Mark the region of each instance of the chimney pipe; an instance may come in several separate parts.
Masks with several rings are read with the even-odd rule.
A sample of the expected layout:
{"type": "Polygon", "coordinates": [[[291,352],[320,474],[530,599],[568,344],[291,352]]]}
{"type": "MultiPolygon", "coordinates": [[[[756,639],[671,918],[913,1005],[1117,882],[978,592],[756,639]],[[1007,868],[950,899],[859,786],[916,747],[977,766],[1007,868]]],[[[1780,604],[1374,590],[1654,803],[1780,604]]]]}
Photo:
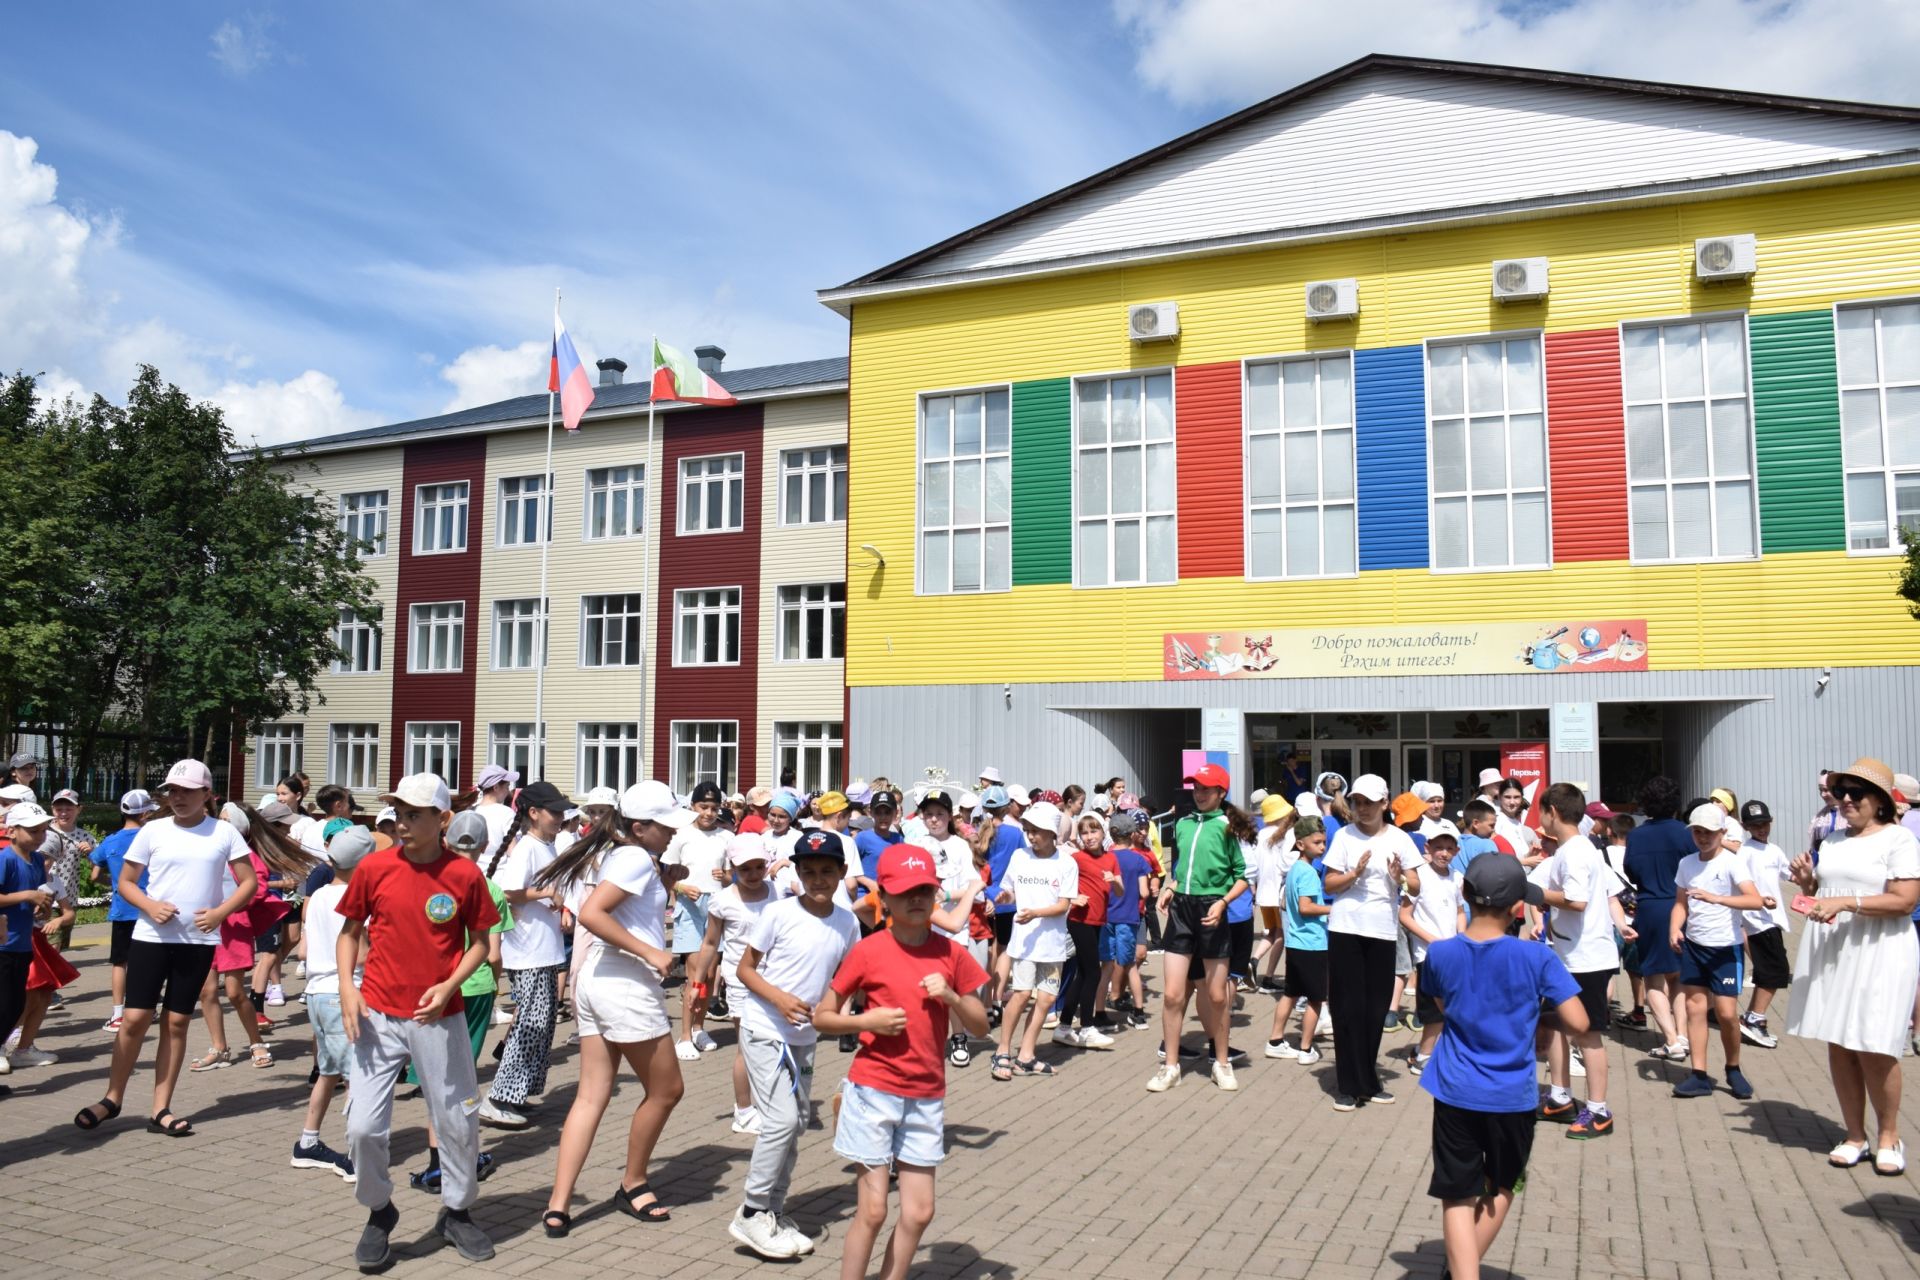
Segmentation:
{"type": "Polygon", "coordinates": [[[600,387],[620,385],[623,380],[623,375],[628,366],[626,362],[616,357],[608,357],[597,360],[596,365],[600,372],[600,387]]]}
{"type": "Polygon", "coordinates": [[[711,375],[718,375],[722,370],[722,364],[726,354],[725,350],[718,346],[710,344],[696,347],[694,351],[699,367],[705,372],[711,375]]]}

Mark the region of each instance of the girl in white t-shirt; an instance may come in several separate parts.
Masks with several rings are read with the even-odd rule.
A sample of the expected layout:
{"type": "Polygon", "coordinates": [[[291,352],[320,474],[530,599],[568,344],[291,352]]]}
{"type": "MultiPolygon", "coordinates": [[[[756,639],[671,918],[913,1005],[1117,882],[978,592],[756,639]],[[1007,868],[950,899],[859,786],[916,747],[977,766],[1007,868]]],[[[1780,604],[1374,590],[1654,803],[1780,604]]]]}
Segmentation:
{"type": "Polygon", "coordinates": [[[539,875],[557,858],[552,844],[564,821],[568,802],[552,784],[541,780],[521,790],[514,819],[487,869],[486,876],[501,888],[514,912],[514,927],[501,936],[503,969],[511,982],[516,1010],[495,1077],[478,1113],[482,1123],[509,1129],[525,1128],[528,1122],[522,1110],[528,1097],[545,1093],[556,1014],[557,980],[565,965],[565,941],[560,917],[565,901],[557,889],[539,884],[539,875]]]}
{"type": "MultiPolygon", "coordinates": [[[[733,883],[710,897],[702,945],[689,964],[688,981],[704,983],[716,991],[721,985],[738,995],[738,965],[756,922],[765,909],[782,896],[768,878],[765,841],[757,833],[731,836],[726,849],[727,862],[732,871],[733,883]]],[[[761,1120],[753,1106],[743,1048],[737,1043],[732,1075],[735,1103],[732,1133],[758,1134],[761,1120]]]]}

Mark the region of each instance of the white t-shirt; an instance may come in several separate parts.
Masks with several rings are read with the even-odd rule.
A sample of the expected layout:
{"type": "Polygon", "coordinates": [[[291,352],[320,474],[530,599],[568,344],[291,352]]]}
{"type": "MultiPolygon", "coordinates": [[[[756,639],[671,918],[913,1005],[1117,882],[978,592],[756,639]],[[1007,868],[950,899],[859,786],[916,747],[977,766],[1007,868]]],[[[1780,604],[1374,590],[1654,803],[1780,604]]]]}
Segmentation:
{"type": "Polygon", "coordinates": [[[711,831],[703,831],[691,824],[677,831],[662,858],[662,864],[682,865],[688,868],[688,874],[675,890],[682,893],[682,886],[690,886],[702,897],[718,892],[724,885],[713,873],[724,865],[726,844],[733,837],[723,828],[717,827],[711,831]]]}
{"type": "Polygon", "coordinates": [[[481,852],[477,860],[483,868],[491,863],[493,854],[498,850],[513,821],[514,814],[512,808],[496,801],[488,801],[476,805],[472,810],[486,821],[489,834],[487,846],[481,852]]]}
{"type": "MultiPolygon", "coordinates": [[[[514,927],[501,935],[503,970],[529,970],[565,964],[565,948],[560,913],[547,897],[513,904],[514,927]]],[[[531,889],[538,874],[555,860],[553,845],[524,833],[501,860],[491,878],[504,892],[531,889]]]]}
{"type": "MultiPolygon", "coordinates": [[[[1753,876],[1742,855],[1724,849],[1709,861],[1703,861],[1696,853],[1682,859],[1675,875],[1676,898],[1684,898],[1689,889],[1696,887],[1722,897],[1738,894],[1740,882],[1752,882],[1753,876]]],[[[1722,904],[1687,900],[1684,938],[1703,946],[1720,947],[1737,945],[1742,937],[1734,909],[1722,904]]]]}
{"type": "MultiPolygon", "coordinates": [[[[849,880],[863,873],[856,842],[843,833],[820,829],[822,834],[840,840],[844,868],[843,874],[834,891],[833,898],[835,905],[851,911],[854,905],[849,880]]],[[[800,828],[791,828],[784,836],[774,837],[769,834],[770,859],[791,859],[794,848],[803,832],[800,828]]],[[[804,890],[796,869],[788,864],[772,881],[781,896],[802,897],[804,890]]]]}
{"type": "MultiPolygon", "coordinates": [[[[1454,936],[1458,933],[1462,878],[1460,873],[1450,867],[1448,873],[1443,875],[1429,863],[1418,870],[1420,893],[1411,899],[1414,921],[1437,940],[1454,936]]],[[[1414,962],[1418,963],[1425,958],[1429,944],[1411,933],[1409,941],[1414,962]]]]}
{"type": "Polygon", "coordinates": [[[1605,856],[1583,836],[1564,841],[1552,856],[1537,868],[1532,878],[1542,887],[1586,904],[1584,911],[1576,913],[1564,908],[1552,908],[1547,938],[1570,972],[1580,974],[1618,969],[1619,957],[1609,903],[1615,892],[1612,873],[1605,856]]]}
{"type": "Polygon", "coordinates": [[[147,896],[173,905],[178,913],[164,925],[157,925],[143,912],[134,923],[133,938],[137,941],[215,946],[219,941],[219,929],[204,933],[192,923],[195,912],[218,906],[233,890],[227,887],[229,865],[248,862],[248,848],[236,828],[209,815],[193,827],[183,827],[170,818],[151,821],[140,827],[125,856],[125,861],[148,867],[147,896]]]}
{"type": "Polygon", "coordinates": [[[338,994],[337,942],[345,919],[334,909],[346,893],[347,885],[336,881],[322,886],[309,896],[304,937],[307,949],[305,994],[338,994]]]}
{"type": "Polygon", "coordinates": [[[1330,895],[1331,913],[1327,918],[1329,931],[1393,941],[1398,935],[1397,913],[1400,894],[1388,868],[1395,857],[1403,868],[1420,868],[1424,862],[1410,835],[1398,828],[1387,824],[1372,837],[1363,836],[1356,824],[1343,824],[1330,843],[1322,866],[1328,872],[1352,872],[1363,854],[1371,850],[1372,856],[1364,872],[1346,890],[1330,895]]]}
{"type": "MultiPolygon", "coordinates": [[[[1047,908],[1078,894],[1078,865],[1072,857],[1057,851],[1052,858],[1041,858],[1023,847],[1011,854],[1002,883],[1013,890],[1015,912],[1047,908]]],[[[1064,962],[1071,950],[1066,914],[1060,914],[1013,924],[1007,953],[1013,958],[1045,962],[1064,962]]]]}
{"type": "Polygon", "coordinates": [[[1749,935],[1764,932],[1772,928],[1787,928],[1788,922],[1787,914],[1792,895],[1799,890],[1782,894],[1781,881],[1791,873],[1789,859],[1781,848],[1769,842],[1762,842],[1749,838],[1739,851],[1747,863],[1754,882],[1763,898],[1772,897],[1776,905],[1772,908],[1741,912],[1744,932],[1749,935]]]}
{"type": "Polygon", "coordinates": [[[600,883],[613,883],[628,895],[609,912],[610,917],[638,939],[656,948],[665,949],[665,917],[667,906],[667,891],[659,876],[652,857],[644,848],[635,845],[619,847],[607,854],[599,873],[600,883]]]}
{"type": "Polygon", "coordinates": [[[724,925],[719,959],[724,973],[730,974],[736,969],[747,944],[752,929],[759,916],[781,897],[779,890],[769,881],[763,885],[763,896],[757,900],[745,899],[739,885],[730,885],[711,898],[709,905],[709,919],[721,919],[724,925]]]}
{"type": "Polygon", "coordinates": [[[323,841],[324,820],[310,815],[301,814],[289,825],[287,835],[308,854],[329,862],[323,841]]]}
{"type": "Polygon", "coordinates": [[[1250,866],[1254,881],[1255,906],[1278,907],[1283,903],[1285,877],[1293,859],[1295,838],[1291,827],[1275,836],[1276,828],[1269,827],[1262,830],[1256,844],[1256,855],[1250,866]]]}
{"type": "MultiPolygon", "coordinates": [[[[970,846],[963,838],[951,834],[943,840],[935,841],[929,834],[908,842],[928,852],[933,858],[936,873],[940,878],[943,902],[957,902],[968,885],[984,878],[974,869],[970,846]]],[[[963,922],[962,929],[950,931],[935,925],[933,931],[945,937],[966,941],[968,934],[963,922]]],[[[982,896],[983,890],[972,895],[976,899],[982,896]]]]}
{"type": "MultiPolygon", "coordinates": [[[[771,985],[813,1006],[822,998],[838,966],[859,937],[859,927],[851,911],[838,906],[824,919],[814,916],[800,900],[787,897],[761,911],[745,941],[759,953],[758,973],[771,985]]],[[[810,1021],[794,1026],[742,984],[743,999],[736,1001],[740,1024],[755,1033],[782,1038],[791,1045],[814,1045],[818,1035],[810,1021]]]]}
{"type": "Polygon", "coordinates": [[[1530,856],[1539,843],[1538,835],[1521,821],[1507,816],[1502,809],[1496,817],[1495,834],[1506,839],[1520,857],[1530,856]]]}

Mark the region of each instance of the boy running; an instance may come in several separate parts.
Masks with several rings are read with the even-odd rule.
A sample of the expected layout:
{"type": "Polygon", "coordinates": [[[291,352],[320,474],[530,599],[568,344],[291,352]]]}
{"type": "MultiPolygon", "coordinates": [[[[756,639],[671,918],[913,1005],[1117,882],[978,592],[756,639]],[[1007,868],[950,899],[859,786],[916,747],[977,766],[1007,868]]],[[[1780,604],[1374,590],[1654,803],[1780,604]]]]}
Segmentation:
{"type": "MultiPolygon", "coordinates": [[[[1056,847],[1060,812],[1050,803],[1038,802],[1020,816],[1028,842],[1015,850],[1003,872],[997,902],[1014,906],[1013,925],[1005,954],[1010,959],[1008,1004],[999,1031],[999,1047],[990,1065],[993,1080],[1054,1075],[1052,1065],[1037,1060],[1037,1044],[1047,1008],[1060,991],[1062,970],[1070,948],[1066,916],[1081,894],[1077,864],[1056,847]],[[1018,1053],[1013,1051],[1014,1035],[1021,1035],[1018,1053]],[[1025,1030],[1021,1031],[1022,1014],[1028,1015],[1025,1030]]],[[[1104,885],[1091,890],[1104,893],[1104,885]]]]}
{"type": "Polygon", "coordinates": [[[1682,1032],[1690,1044],[1691,1075],[1673,1087],[1674,1097],[1706,1097],[1714,1093],[1714,1081],[1707,1071],[1707,1011],[1710,992],[1726,1059],[1728,1088],[1736,1099],[1747,1100],[1755,1093],[1739,1068],[1741,1043],[1737,1000],[1741,985],[1741,956],[1736,911],[1762,910],[1764,903],[1742,855],[1723,849],[1725,810],[1710,800],[1693,809],[1688,822],[1697,852],[1682,859],[1675,874],[1676,898],[1670,926],[1670,946],[1678,954],[1687,1023],[1682,1032]]]}

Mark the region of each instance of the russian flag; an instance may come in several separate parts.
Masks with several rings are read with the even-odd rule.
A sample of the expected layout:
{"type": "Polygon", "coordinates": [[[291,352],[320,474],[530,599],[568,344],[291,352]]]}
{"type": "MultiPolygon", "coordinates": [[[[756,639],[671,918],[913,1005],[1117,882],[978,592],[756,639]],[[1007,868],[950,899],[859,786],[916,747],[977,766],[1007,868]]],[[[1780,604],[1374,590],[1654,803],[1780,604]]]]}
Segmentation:
{"type": "Polygon", "coordinates": [[[589,378],[556,308],[554,318],[554,334],[550,363],[549,392],[559,392],[563,424],[567,432],[577,431],[582,417],[593,401],[595,395],[589,378]]]}

